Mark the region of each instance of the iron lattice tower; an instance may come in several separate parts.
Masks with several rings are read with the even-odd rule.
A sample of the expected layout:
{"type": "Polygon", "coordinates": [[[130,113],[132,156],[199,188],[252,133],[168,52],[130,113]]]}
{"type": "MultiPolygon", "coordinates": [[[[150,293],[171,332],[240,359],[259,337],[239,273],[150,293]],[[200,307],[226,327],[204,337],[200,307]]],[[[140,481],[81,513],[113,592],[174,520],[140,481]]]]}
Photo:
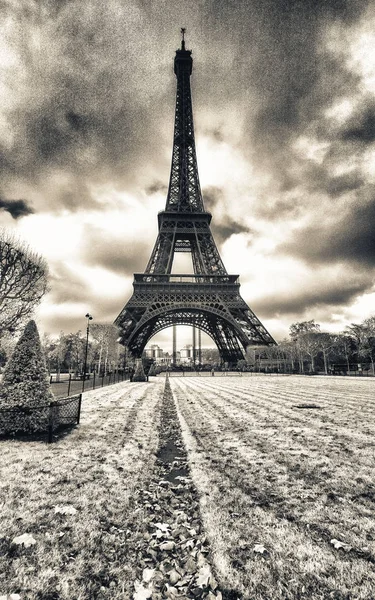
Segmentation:
{"type": "Polygon", "coordinates": [[[162,329],[176,324],[194,326],[206,332],[216,342],[222,361],[232,364],[244,357],[244,351],[248,345],[272,345],[276,343],[240,295],[239,276],[228,274],[221,259],[210,229],[212,215],[205,211],[200,187],[195,146],[190,80],[193,62],[190,51],[185,49],[184,30],[183,35],[181,48],[176,51],[174,70],[177,80],[177,89],[171,174],[165,210],[158,214],[159,233],[149,261],[144,273],[134,275],[134,293],[115,321],[121,331],[121,341],[135,357],[140,357],[148,340],[162,329]],[[191,252],[194,274],[171,274],[175,252],[191,252]]]}

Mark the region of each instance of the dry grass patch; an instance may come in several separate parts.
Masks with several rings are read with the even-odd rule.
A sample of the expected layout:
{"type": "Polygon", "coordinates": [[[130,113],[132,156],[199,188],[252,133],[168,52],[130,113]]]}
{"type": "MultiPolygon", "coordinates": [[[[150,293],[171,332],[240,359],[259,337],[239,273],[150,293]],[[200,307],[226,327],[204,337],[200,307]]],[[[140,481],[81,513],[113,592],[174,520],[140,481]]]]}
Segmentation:
{"type": "Polygon", "coordinates": [[[134,543],[142,514],[132,508],[132,498],[136,490],[141,489],[153,469],[158,442],[158,428],[163,382],[156,380],[149,384],[123,383],[85,394],[83,399],[81,425],[68,436],[49,446],[42,442],[1,441],[1,467],[0,594],[19,593],[22,599],[33,600],[131,598],[137,563],[134,543]],[[30,534],[37,542],[29,547],[13,543],[14,538],[25,533],[30,534]]]}
{"type": "Polygon", "coordinates": [[[375,597],[375,525],[374,518],[375,498],[374,423],[373,419],[375,382],[319,378],[305,379],[297,376],[284,378],[193,379],[171,379],[171,385],[178,407],[185,442],[189,448],[193,478],[201,494],[202,517],[209,536],[221,584],[237,589],[245,598],[260,599],[369,599],[375,597]],[[295,409],[296,404],[319,405],[322,409],[295,409]]]}

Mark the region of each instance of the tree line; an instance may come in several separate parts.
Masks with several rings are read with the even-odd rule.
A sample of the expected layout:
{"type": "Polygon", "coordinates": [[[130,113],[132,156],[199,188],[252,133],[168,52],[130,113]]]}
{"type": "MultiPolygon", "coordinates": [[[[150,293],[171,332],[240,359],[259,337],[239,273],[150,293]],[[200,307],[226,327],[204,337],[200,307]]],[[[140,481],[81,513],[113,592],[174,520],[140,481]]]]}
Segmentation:
{"type": "MultiPolygon", "coordinates": [[[[87,348],[87,373],[94,372],[101,375],[125,368],[127,358],[126,349],[117,342],[119,335],[118,328],[110,324],[90,324],[90,337],[87,348]]],[[[50,373],[55,373],[58,381],[62,372],[68,372],[77,375],[83,373],[86,353],[86,335],[84,336],[79,332],[66,334],[61,332],[57,339],[53,339],[48,335],[43,336],[42,343],[48,369],[50,373]]]]}
{"type": "Polygon", "coordinates": [[[289,339],[282,340],[277,346],[263,349],[261,353],[266,360],[282,366],[287,370],[287,365],[293,372],[314,372],[321,369],[327,374],[332,371],[343,372],[369,370],[375,375],[374,365],[375,361],[375,315],[358,323],[353,323],[345,328],[344,332],[336,333],[322,332],[320,325],[313,320],[293,323],[289,330],[289,339]]]}

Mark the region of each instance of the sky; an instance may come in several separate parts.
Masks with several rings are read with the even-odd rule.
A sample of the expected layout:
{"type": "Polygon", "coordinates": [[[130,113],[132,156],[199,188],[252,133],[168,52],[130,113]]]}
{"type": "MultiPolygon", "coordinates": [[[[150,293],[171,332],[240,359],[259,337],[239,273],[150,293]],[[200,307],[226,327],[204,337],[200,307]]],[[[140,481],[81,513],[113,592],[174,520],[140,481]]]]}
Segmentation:
{"type": "MultiPolygon", "coordinates": [[[[50,272],[50,290],[36,313],[40,331],[55,335],[85,329],[85,314],[90,311],[96,322],[112,323],[132,293],[133,273],[144,271],[157,235],[157,212],[165,206],[171,159],[176,82],[172,67],[175,51],[180,45],[180,27],[186,27],[186,46],[193,51],[192,93],[199,174],[205,206],[213,214],[212,231],[228,273],[240,274],[242,296],[277,341],[287,336],[291,322],[314,319],[326,331],[338,331],[375,313],[375,9],[372,2],[359,0],[232,0],[108,0],[0,0],[0,225],[9,229],[47,259],[50,272]]],[[[163,331],[158,338],[162,346],[171,335],[163,331]]],[[[190,341],[183,330],[181,344],[190,341]]]]}

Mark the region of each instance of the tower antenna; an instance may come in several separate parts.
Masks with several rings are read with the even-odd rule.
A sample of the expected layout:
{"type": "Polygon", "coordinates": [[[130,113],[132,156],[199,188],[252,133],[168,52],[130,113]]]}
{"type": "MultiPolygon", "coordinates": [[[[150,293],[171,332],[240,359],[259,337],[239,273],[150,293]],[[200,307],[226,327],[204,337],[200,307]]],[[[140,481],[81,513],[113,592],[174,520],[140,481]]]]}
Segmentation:
{"type": "Polygon", "coordinates": [[[186,28],[181,28],[182,38],[181,49],[184,50],[185,50],[185,42],[184,37],[186,30],[186,28]]]}

